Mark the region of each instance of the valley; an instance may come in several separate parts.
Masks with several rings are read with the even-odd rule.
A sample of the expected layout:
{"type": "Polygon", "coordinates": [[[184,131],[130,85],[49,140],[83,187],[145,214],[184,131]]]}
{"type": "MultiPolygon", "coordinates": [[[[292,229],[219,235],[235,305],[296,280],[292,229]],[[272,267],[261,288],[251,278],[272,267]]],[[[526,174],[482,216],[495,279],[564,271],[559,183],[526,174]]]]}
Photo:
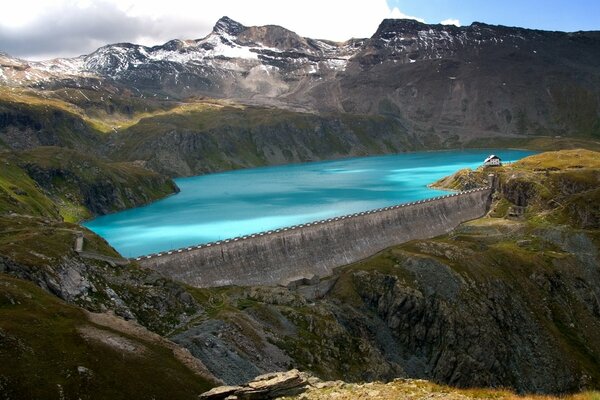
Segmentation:
{"type": "MultiPolygon", "coordinates": [[[[259,373],[296,367],[326,379],[353,381],[387,380],[399,376],[426,378],[462,387],[508,385],[521,392],[561,392],[574,390],[584,384],[594,388],[598,373],[596,355],[597,296],[593,282],[598,278],[597,202],[592,200],[597,188],[598,153],[580,150],[575,152],[543,153],[500,169],[500,190],[490,216],[463,225],[448,235],[394,247],[319,282],[293,288],[271,287],[233,287],[217,289],[193,289],[136,266],[111,266],[104,262],[81,259],[73,251],[74,230],[82,229],[47,217],[8,216],[3,218],[2,271],[33,282],[69,302],[95,312],[111,312],[135,321],[187,348],[215,376],[230,384],[241,383],[259,373]],[[511,206],[527,207],[524,216],[515,220],[508,215],[511,206]],[[529,367],[539,363],[554,367],[541,370],[529,367]],[[341,350],[348,345],[358,350],[350,353],[341,350]],[[478,347],[483,337],[489,338],[486,346],[478,347]],[[547,202],[550,194],[557,202],[547,202]]],[[[88,231],[85,244],[106,255],[115,254],[104,241],[88,231]]],[[[466,187],[483,176],[475,174],[464,180],[452,178],[445,185],[466,187]]]]}

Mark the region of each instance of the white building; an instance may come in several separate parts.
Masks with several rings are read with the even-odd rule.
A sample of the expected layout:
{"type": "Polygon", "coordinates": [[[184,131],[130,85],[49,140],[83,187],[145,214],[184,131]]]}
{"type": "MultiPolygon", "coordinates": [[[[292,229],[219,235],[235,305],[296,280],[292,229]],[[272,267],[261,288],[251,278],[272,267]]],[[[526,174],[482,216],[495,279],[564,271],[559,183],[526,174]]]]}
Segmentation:
{"type": "Polygon", "coordinates": [[[498,156],[494,155],[489,155],[484,161],[483,165],[486,166],[501,166],[502,164],[501,160],[498,156]]]}

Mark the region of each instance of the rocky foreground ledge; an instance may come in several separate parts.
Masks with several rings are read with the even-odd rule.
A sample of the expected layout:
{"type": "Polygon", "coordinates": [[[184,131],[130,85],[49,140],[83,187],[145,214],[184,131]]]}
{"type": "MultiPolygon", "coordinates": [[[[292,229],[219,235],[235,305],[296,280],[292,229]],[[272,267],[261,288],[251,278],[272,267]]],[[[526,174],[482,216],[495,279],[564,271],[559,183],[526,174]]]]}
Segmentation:
{"type": "Polygon", "coordinates": [[[416,379],[396,379],[392,382],[346,383],[342,381],[323,381],[311,375],[294,369],[286,372],[277,372],[258,376],[251,381],[241,386],[220,386],[200,395],[200,400],[240,400],[244,399],[319,400],[333,399],[338,400],[372,399],[387,400],[409,399],[414,400],[436,399],[455,400],[493,399],[498,400],[567,400],[595,400],[600,398],[600,392],[583,392],[575,395],[558,397],[518,395],[506,390],[484,389],[459,389],[436,384],[426,380],[416,379]]]}
{"type": "Polygon", "coordinates": [[[273,399],[288,396],[293,396],[305,392],[309,386],[320,385],[320,380],[306,373],[294,369],[286,372],[280,372],[270,373],[258,376],[251,381],[241,386],[222,386],[216,387],[211,390],[200,395],[200,399],[217,400],[225,399],[229,400],[246,399],[273,399]]]}

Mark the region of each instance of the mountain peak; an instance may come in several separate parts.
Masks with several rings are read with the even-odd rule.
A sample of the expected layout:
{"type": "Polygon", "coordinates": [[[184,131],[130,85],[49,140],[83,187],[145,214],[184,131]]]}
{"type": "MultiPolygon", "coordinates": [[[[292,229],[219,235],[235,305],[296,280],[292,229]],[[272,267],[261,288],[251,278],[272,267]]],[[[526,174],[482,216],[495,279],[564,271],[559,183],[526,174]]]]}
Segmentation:
{"type": "Polygon", "coordinates": [[[384,19],[379,26],[374,36],[379,36],[383,33],[387,32],[402,33],[416,32],[417,31],[428,27],[428,25],[418,21],[411,19],[384,19]]]}
{"type": "Polygon", "coordinates": [[[218,33],[225,33],[233,36],[237,36],[247,28],[238,22],[226,16],[223,16],[218,20],[213,29],[213,32],[218,33]]]}

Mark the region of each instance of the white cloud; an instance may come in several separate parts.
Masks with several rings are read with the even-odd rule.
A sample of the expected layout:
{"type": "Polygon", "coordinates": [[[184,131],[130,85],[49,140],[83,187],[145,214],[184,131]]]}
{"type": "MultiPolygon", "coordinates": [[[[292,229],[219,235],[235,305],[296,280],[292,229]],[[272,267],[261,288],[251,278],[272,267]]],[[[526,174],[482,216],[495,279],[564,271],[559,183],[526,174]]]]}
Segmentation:
{"type": "Polygon", "coordinates": [[[389,18],[402,19],[410,19],[418,21],[423,23],[427,23],[426,22],[423,18],[412,16],[405,14],[396,7],[391,10],[389,18]]]}
{"type": "Polygon", "coordinates": [[[462,26],[461,25],[459,20],[457,19],[453,19],[449,18],[451,19],[446,19],[440,22],[440,24],[445,25],[454,25],[458,27],[462,26]]]}
{"type": "Polygon", "coordinates": [[[100,45],[117,42],[130,42],[148,45],[161,44],[172,39],[194,39],[203,37],[209,33],[217,20],[225,15],[247,26],[273,24],[287,28],[303,36],[340,41],[355,37],[370,37],[384,18],[410,18],[425,22],[422,18],[407,16],[397,8],[391,9],[385,0],[304,0],[290,9],[291,4],[280,0],[214,0],[208,1],[186,0],[20,0],[4,2],[0,16],[0,50],[18,56],[37,59],[58,56],[73,56],[91,52],[100,45]]]}

